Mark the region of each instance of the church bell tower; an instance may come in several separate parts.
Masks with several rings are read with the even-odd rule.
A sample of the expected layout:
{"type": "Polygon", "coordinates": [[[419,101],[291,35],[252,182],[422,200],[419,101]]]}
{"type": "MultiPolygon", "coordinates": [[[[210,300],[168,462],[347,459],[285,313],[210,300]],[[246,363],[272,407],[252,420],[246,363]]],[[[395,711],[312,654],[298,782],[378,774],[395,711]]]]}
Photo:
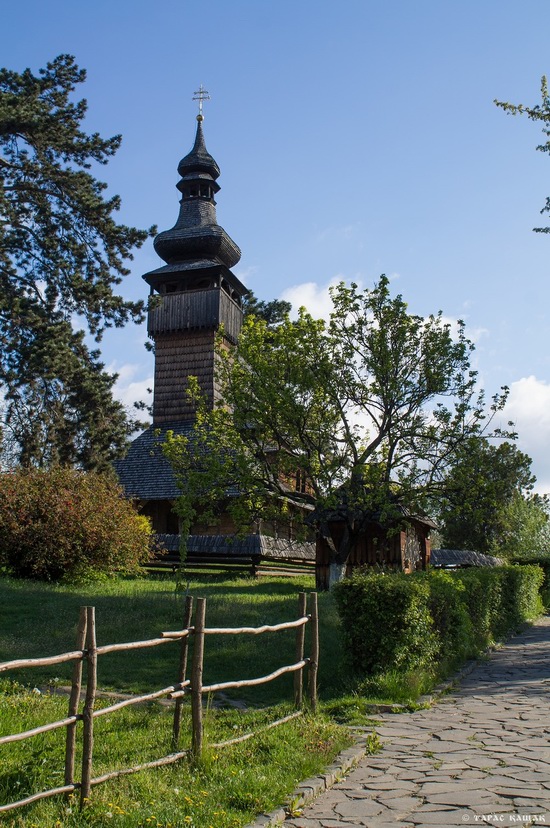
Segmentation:
{"type": "Polygon", "coordinates": [[[220,188],[217,182],[220,172],[218,165],[206,148],[203,131],[202,101],[209,96],[202,87],[198,93],[199,109],[194,147],[178,164],[180,179],[177,188],[181,194],[179,217],[174,227],[158,234],[154,241],[155,250],[164,261],[165,265],[144,275],[152,297],[148,314],[148,334],[155,344],[155,365],[153,415],[153,426],[161,426],[194,419],[194,407],[186,397],[187,377],[196,376],[209,404],[213,406],[218,397],[215,375],[215,337],[221,326],[228,345],[236,343],[242,324],[242,298],[248,291],[230,269],[240,261],[241,251],[222,227],[217,224],[215,196],[220,188]]]}

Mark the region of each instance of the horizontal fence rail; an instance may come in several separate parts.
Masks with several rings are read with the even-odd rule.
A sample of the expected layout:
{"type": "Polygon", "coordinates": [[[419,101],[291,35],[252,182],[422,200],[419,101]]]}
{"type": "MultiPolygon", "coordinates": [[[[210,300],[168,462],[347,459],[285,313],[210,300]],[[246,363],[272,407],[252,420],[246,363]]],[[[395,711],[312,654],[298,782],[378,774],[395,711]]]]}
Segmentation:
{"type": "Polygon", "coordinates": [[[65,760],[65,785],[38,792],[23,799],[0,806],[0,813],[22,807],[52,796],[80,791],[80,808],[88,800],[93,786],[143,770],[169,765],[189,756],[199,760],[203,750],[203,695],[229,689],[256,686],[270,682],[285,674],[294,673],[294,700],[297,711],[254,731],[210,746],[220,748],[242,742],[302,715],[303,697],[303,671],[308,666],[309,704],[314,711],[317,705],[317,672],[319,649],[317,595],[310,593],[311,611],[307,615],[307,595],[299,593],[299,618],[293,621],[257,627],[206,628],[206,599],[196,599],[195,624],[191,624],[193,613],[193,600],[190,595],[186,598],[182,630],[163,632],[157,638],[127,643],[96,646],[95,607],[82,607],[80,611],[76,650],[55,656],[43,658],[18,659],[0,664],[0,673],[16,669],[41,667],[74,661],[68,713],[66,718],[21,732],[0,737],[0,745],[12,743],[61,728],[66,728],[65,760]],[[128,706],[156,700],[164,697],[175,701],[172,730],[172,752],[161,758],[93,777],[94,722],[98,717],[108,715],[128,706]],[[205,637],[211,635],[255,635],[292,629],[296,630],[295,661],[262,677],[203,685],[203,678],[205,637]],[[96,709],[98,657],[105,654],[153,647],[170,642],[179,644],[179,658],[175,683],[156,691],[122,700],[105,707],[96,709]],[[181,729],[184,696],[191,696],[192,745],[190,750],[177,750],[181,729]],[[75,781],[75,763],[77,727],[81,723],[82,764],[79,783],[75,781]],[[305,626],[311,624],[311,648],[309,657],[304,656],[305,626]],[[190,679],[186,677],[190,636],[194,641],[190,679]],[[82,674],[86,664],[86,681],[82,711],[78,712],[83,691],[82,674]]]}

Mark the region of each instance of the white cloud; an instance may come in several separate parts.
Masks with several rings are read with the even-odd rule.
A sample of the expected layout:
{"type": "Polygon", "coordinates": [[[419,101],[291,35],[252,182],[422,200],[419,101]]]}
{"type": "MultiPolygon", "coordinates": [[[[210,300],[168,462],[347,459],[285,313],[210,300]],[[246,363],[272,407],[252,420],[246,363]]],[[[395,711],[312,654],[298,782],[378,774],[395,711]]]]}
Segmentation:
{"type": "MultiPolygon", "coordinates": [[[[150,405],[152,401],[152,395],[147,392],[153,387],[153,377],[140,377],[143,371],[143,366],[131,363],[126,363],[119,366],[115,363],[110,364],[107,369],[111,373],[117,373],[118,377],[113,389],[114,397],[119,401],[132,413],[134,410],[134,402],[143,402],[150,405]]],[[[146,420],[147,416],[146,412],[140,412],[140,417],[146,420]]]]}
{"type": "Polygon", "coordinates": [[[289,301],[292,305],[292,315],[296,317],[299,308],[303,306],[315,318],[328,319],[333,309],[333,305],[329,290],[344,280],[343,276],[337,275],[327,283],[323,285],[313,282],[307,282],[287,288],[281,295],[282,300],[289,301]]]}
{"type": "MultiPolygon", "coordinates": [[[[484,337],[489,335],[489,329],[481,327],[475,328],[468,327],[466,320],[463,320],[466,322],[465,331],[465,336],[475,344],[481,340],[484,337]]],[[[453,318],[443,315],[442,318],[443,323],[450,325],[451,334],[455,340],[458,338],[458,319],[453,318]]]]}
{"type": "Polygon", "coordinates": [[[528,454],[533,460],[533,470],[537,477],[537,483],[536,487],[539,492],[550,492],[550,383],[532,376],[522,378],[511,384],[509,397],[505,412],[506,417],[514,422],[519,436],[517,442],[518,448],[528,454]]]}

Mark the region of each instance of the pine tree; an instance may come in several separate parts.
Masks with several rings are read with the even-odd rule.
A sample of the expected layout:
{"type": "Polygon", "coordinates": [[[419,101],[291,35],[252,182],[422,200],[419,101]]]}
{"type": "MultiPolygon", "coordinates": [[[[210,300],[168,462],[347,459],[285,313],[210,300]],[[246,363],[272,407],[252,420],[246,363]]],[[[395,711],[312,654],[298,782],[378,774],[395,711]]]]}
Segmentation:
{"type": "Polygon", "coordinates": [[[154,230],[144,231],[118,223],[113,216],[121,205],[119,196],[105,197],[106,185],[89,172],[93,163],[106,164],[120,146],[121,136],[104,139],[97,133],[88,135],[81,129],[88,102],[71,100],[74,90],[87,76],[70,55],[60,55],[35,75],[28,68],[21,73],[0,69],[0,386],[5,399],[5,432],[17,448],[20,461],[26,465],[77,464],[85,468],[98,468],[120,453],[134,424],[128,421],[124,408],[111,397],[116,376],[106,373],[97,350],[89,350],[84,341],[85,331],[74,331],[71,320],[76,314],[98,342],[105,328],[143,320],[143,303],[124,300],[116,288],[129,272],[126,263],[154,230]]]}

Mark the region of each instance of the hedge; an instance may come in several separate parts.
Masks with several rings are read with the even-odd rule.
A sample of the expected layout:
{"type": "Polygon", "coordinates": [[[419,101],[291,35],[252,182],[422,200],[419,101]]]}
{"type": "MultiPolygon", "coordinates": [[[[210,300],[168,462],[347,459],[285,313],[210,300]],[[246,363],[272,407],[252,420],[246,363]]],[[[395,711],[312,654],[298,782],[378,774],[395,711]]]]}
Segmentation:
{"type": "Polygon", "coordinates": [[[542,555],[538,556],[534,555],[529,557],[513,559],[511,562],[518,565],[537,565],[544,571],[544,579],[541,588],[541,598],[546,609],[550,609],[550,555],[542,555]]]}
{"type": "Polygon", "coordinates": [[[493,568],[474,568],[449,572],[437,571],[407,575],[400,573],[372,573],[361,571],[336,585],[334,591],[343,630],[343,640],[347,666],[358,676],[369,676],[388,670],[404,670],[434,668],[444,662],[455,664],[482,651],[490,644],[519,628],[523,623],[536,617],[543,610],[539,592],[543,579],[543,572],[538,566],[505,566],[493,568]]]}

